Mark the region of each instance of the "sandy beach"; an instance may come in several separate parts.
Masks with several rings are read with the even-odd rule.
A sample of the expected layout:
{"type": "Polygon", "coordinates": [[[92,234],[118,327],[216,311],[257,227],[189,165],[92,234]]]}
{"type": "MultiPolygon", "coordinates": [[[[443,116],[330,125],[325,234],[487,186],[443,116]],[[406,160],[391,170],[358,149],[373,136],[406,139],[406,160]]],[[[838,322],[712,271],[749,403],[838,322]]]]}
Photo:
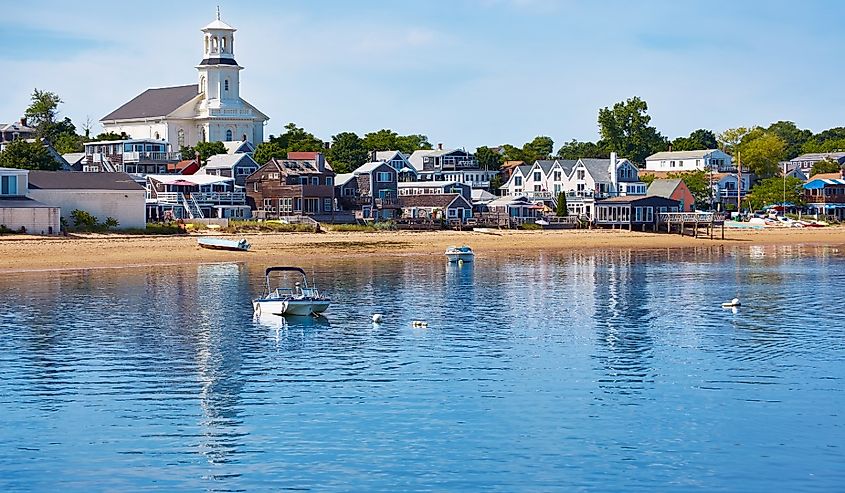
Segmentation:
{"type": "Polygon", "coordinates": [[[293,263],[305,256],[321,256],[329,259],[365,256],[441,255],[447,246],[468,244],[478,253],[549,251],[579,249],[652,249],[720,246],[739,247],[754,245],[816,245],[845,246],[845,227],[745,230],[726,230],[725,239],[713,240],[676,235],[604,230],[497,231],[489,233],[440,231],[436,232],[351,232],[254,234],[244,236],[253,245],[250,252],[208,251],[197,246],[197,236],[161,236],[93,235],[51,238],[13,235],[0,237],[0,268],[7,272],[67,269],[107,268],[152,265],[192,264],[228,261],[246,261],[272,264],[293,263]]]}

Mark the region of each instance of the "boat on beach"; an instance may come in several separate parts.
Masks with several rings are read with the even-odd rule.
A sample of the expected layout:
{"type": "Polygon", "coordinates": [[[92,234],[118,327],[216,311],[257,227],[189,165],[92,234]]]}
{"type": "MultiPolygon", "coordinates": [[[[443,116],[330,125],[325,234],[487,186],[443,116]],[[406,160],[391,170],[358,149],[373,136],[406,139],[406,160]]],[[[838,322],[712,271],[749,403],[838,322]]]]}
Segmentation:
{"type": "Polygon", "coordinates": [[[452,246],[448,248],[445,253],[450,262],[472,262],[474,258],[474,253],[469,246],[464,245],[459,247],[452,246]]]}
{"type": "Polygon", "coordinates": [[[247,241],[246,239],[234,240],[229,240],[218,238],[198,238],[198,245],[203,248],[212,249],[223,250],[244,251],[248,251],[251,245],[247,241]]]}
{"type": "Polygon", "coordinates": [[[321,294],[317,288],[309,286],[305,271],[298,267],[290,267],[278,266],[265,269],[265,288],[263,296],[252,301],[256,315],[266,314],[302,316],[319,315],[327,309],[331,302],[330,298],[321,294]],[[271,274],[275,272],[293,272],[301,275],[301,281],[296,281],[292,287],[285,288],[281,287],[271,287],[271,274]]]}

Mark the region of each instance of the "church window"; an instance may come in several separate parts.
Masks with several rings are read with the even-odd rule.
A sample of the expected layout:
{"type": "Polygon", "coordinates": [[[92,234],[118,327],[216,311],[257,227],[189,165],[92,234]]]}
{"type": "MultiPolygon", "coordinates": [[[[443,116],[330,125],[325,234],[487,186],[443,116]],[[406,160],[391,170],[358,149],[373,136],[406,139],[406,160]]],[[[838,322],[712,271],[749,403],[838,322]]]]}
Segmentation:
{"type": "Polygon", "coordinates": [[[222,37],[221,40],[221,51],[224,53],[226,53],[227,43],[227,39],[226,37],[222,37]]]}
{"type": "Polygon", "coordinates": [[[226,132],[226,141],[232,141],[233,139],[233,133],[231,129],[228,129],[226,132]]]}
{"type": "Polygon", "coordinates": [[[226,79],[224,81],[224,91],[229,91],[229,81],[230,80],[226,79]]]}
{"type": "Polygon", "coordinates": [[[200,79],[200,93],[205,93],[206,91],[206,80],[204,76],[201,76],[200,79]]]}
{"type": "Polygon", "coordinates": [[[218,39],[215,35],[213,38],[212,36],[212,52],[215,52],[215,54],[218,50],[218,39]]]}
{"type": "Polygon", "coordinates": [[[204,38],[204,47],[205,53],[208,53],[209,49],[209,37],[207,34],[204,38]]]}
{"type": "Polygon", "coordinates": [[[183,129],[179,129],[177,133],[178,146],[181,148],[185,146],[185,133],[183,129]]]}
{"type": "Polygon", "coordinates": [[[155,140],[160,140],[160,136],[159,132],[155,132],[154,136],[155,140]]]}

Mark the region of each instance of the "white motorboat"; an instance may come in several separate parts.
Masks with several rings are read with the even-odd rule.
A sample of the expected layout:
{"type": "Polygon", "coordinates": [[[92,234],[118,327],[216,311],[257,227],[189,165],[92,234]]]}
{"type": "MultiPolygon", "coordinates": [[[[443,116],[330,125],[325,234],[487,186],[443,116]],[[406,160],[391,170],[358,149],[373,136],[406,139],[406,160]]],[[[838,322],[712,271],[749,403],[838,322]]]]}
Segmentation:
{"type": "Polygon", "coordinates": [[[463,245],[465,246],[456,247],[452,246],[447,249],[445,253],[450,262],[472,262],[474,258],[474,254],[472,250],[469,246],[463,245]]]}
{"type": "Polygon", "coordinates": [[[268,267],[265,272],[265,292],[261,298],[253,300],[253,306],[256,314],[292,315],[296,316],[319,315],[329,307],[331,300],[326,296],[322,295],[316,287],[309,287],[305,271],[298,267],[268,267]],[[292,288],[271,287],[271,277],[272,272],[295,272],[301,274],[302,282],[297,281],[292,288]]]}

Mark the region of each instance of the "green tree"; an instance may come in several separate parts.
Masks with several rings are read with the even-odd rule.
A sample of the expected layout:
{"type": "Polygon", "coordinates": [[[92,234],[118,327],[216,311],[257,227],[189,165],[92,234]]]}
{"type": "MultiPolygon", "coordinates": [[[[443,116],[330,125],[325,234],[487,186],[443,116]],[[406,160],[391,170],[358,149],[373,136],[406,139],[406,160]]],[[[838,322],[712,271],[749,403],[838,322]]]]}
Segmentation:
{"type": "Polygon", "coordinates": [[[210,156],[220,154],[226,154],[227,151],[223,142],[217,141],[213,142],[198,142],[192,149],[200,155],[200,160],[203,162],[207,161],[210,156]]]}
{"type": "Polygon", "coordinates": [[[0,154],[0,167],[14,168],[36,170],[59,170],[61,166],[50,154],[46,148],[40,141],[28,142],[25,140],[19,139],[8,143],[5,148],[0,154]]]}
{"type": "Polygon", "coordinates": [[[113,132],[104,132],[97,135],[93,140],[96,141],[105,141],[126,140],[131,137],[125,132],[121,132],[120,134],[113,132]]]}
{"type": "Polygon", "coordinates": [[[280,159],[284,159],[287,155],[287,151],[278,144],[273,142],[263,142],[257,146],[253,154],[253,159],[260,165],[266,164],[268,162],[273,158],[280,159]]]}
{"type": "Polygon", "coordinates": [[[815,163],[812,167],[810,174],[811,177],[817,174],[824,173],[833,173],[842,171],[842,166],[838,162],[828,158],[822,160],[815,163]]]}
{"type": "Polygon", "coordinates": [[[269,142],[276,144],[287,152],[322,152],[325,148],[324,142],[294,123],[288,123],[285,127],[285,132],[277,137],[270,136],[269,142]]]}
{"type": "Polygon", "coordinates": [[[645,101],[637,97],[633,97],[623,102],[616,103],[611,109],[607,107],[599,110],[598,123],[602,140],[600,145],[607,150],[614,151],[636,163],[643,163],[646,157],[656,152],[664,150],[668,147],[667,139],[662,136],[655,127],[649,125],[651,118],[647,113],[648,107],[645,101]]]}
{"type": "Polygon", "coordinates": [[[749,207],[756,210],[769,205],[778,204],[785,202],[798,205],[802,203],[802,197],[803,183],[800,179],[793,177],[771,177],[763,180],[751,189],[750,193],[745,200],[749,207]]]}
{"type": "Polygon", "coordinates": [[[364,146],[363,141],[358,135],[352,132],[342,132],[333,136],[331,146],[327,152],[327,158],[336,173],[347,173],[352,171],[368,161],[369,154],[367,150],[364,146]]]}
{"type": "Polygon", "coordinates": [[[770,125],[765,131],[778,136],[785,142],[785,160],[790,160],[802,153],[803,146],[813,135],[811,131],[806,129],[799,129],[794,122],[788,121],[778,121],[770,125]]]}
{"type": "Polygon", "coordinates": [[[397,150],[406,154],[410,154],[417,150],[433,148],[426,135],[418,134],[414,134],[402,136],[389,129],[381,129],[381,130],[365,134],[363,138],[364,147],[369,151],[378,151],[397,150]]]}
{"type": "Polygon", "coordinates": [[[817,153],[832,152],[841,150],[845,150],[845,127],[836,127],[821,132],[818,134],[814,135],[805,142],[802,147],[802,152],[807,153],[817,153]]]}
{"type": "Polygon", "coordinates": [[[528,162],[523,152],[522,148],[517,147],[510,144],[505,144],[502,146],[503,152],[503,157],[504,161],[519,161],[528,162]]]}
{"type": "Polygon", "coordinates": [[[480,168],[490,170],[498,170],[501,168],[502,160],[502,155],[486,146],[476,148],[475,155],[480,168]]]}
{"type": "MultiPolygon", "coordinates": [[[[395,150],[397,150],[406,154],[410,154],[417,150],[432,149],[432,145],[428,140],[427,136],[419,134],[411,134],[413,135],[397,136],[395,144],[396,145],[395,150]]],[[[387,149],[390,150],[394,150],[394,149],[387,149]]]]}
{"type": "Polygon", "coordinates": [[[556,215],[559,217],[564,217],[568,215],[568,209],[566,195],[564,192],[560,192],[557,197],[556,215]]]}
{"type": "Polygon", "coordinates": [[[694,131],[687,137],[679,137],[672,141],[672,149],[675,151],[686,151],[710,149],[714,149],[718,148],[718,143],[715,135],[712,131],[704,129],[699,129],[694,131]]]}
{"type": "Polygon", "coordinates": [[[764,131],[760,129],[756,129],[744,137],[739,147],[742,161],[743,167],[747,167],[749,171],[761,178],[768,178],[777,175],[779,171],[779,163],[784,159],[786,151],[786,144],[781,138],[774,134],[764,131]]]}
{"type": "Polygon", "coordinates": [[[554,143],[550,137],[546,136],[537,136],[531,141],[524,144],[522,150],[525,162],[533,162],[537,160],[543,160],[548,159],[552,156],[554,143]]]}
{"type": "Polygon", "coordinates": [[[82,137],[74,133],[63,133],[55,140],[53,146],[59,154],[63,154],[75,152],[81,152],[84,150],[82,137]]]}
{"type": "Polygon", "coordinates": [[[490,182],[490,189],[494,194],[498,195],[500,188],[503,184],[503,179],[501,173],[497,173],[491,177],[490,182]]]}
{"type": "Polygon", "coordinates": [[[580,158],[609,158],[609,153],[602,149],[598,144],[591,142],[581,142],[574,139],[566,143],[559,149],[557,154],[558,158],[568,160],[576,160],[580,158]]]}
{"type": "Polygon", "coordinates": [[[730,154],[736,158],[736,152],[743,139],[752,129],[745,127],[729,128],[718,135],[717,139],[723,151],[730,154]]]}
{"type": "Polygon", "coordinates": [[[29,124],[35,128],[39,137],[44,138],[51,137],[46,134],[48,126],[56,122],[56,118],[58,113],[58,106],[63,102],[57,94],[52,92],[39,90],[35,88],[31,96],[31,103],[24,113],[27,118],[29,124]]]}

